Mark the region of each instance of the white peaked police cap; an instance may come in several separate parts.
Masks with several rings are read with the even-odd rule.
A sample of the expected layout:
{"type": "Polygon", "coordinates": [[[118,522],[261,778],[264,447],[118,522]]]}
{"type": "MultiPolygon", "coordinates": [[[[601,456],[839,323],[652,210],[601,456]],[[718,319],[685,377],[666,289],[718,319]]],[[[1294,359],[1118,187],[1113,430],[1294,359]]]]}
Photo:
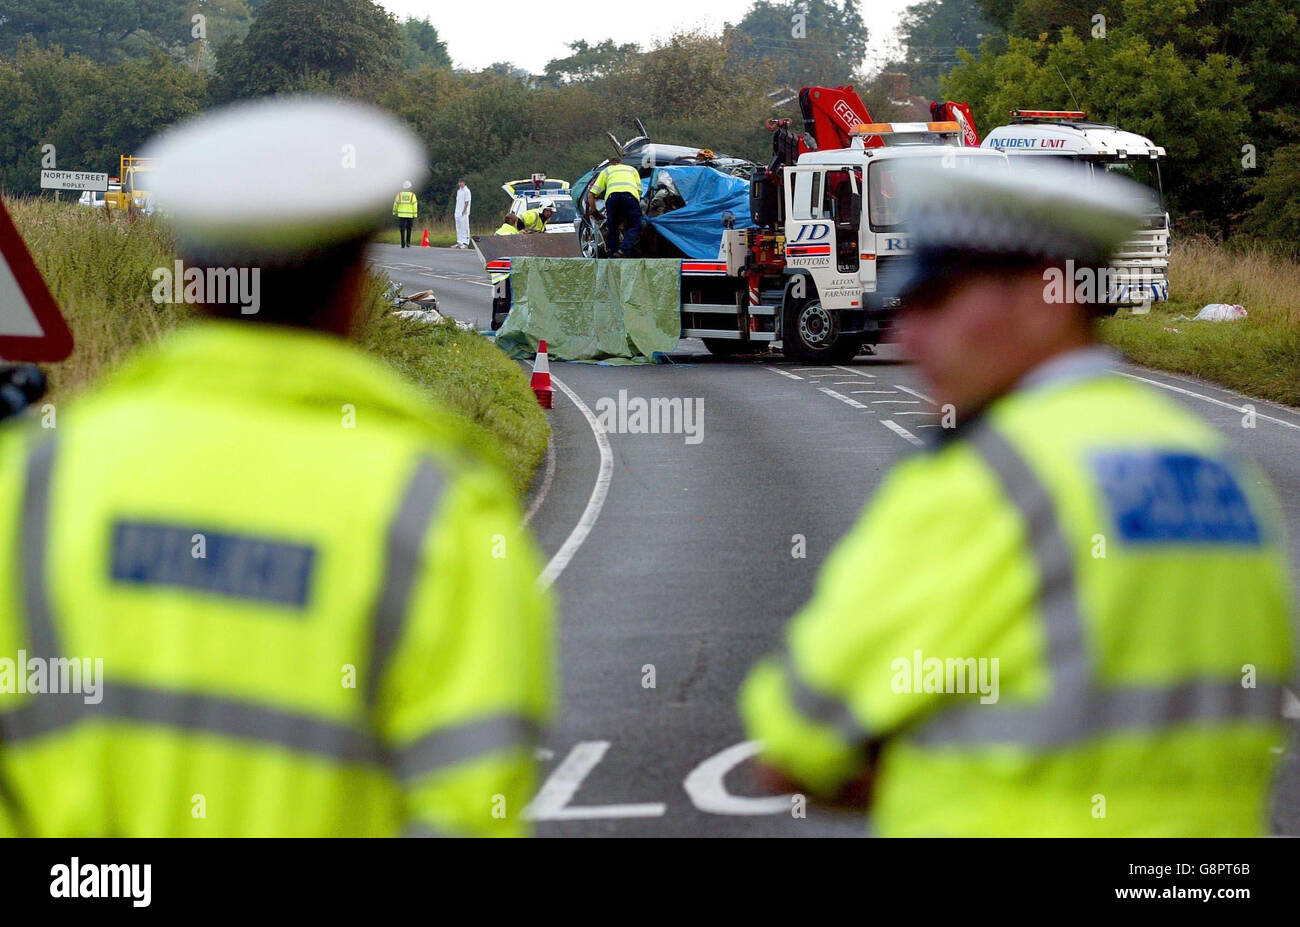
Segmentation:
{"type": "Polygon", "coordinates": [[[885,295],[904,295],[958,257],[994,260],[1017,257],[1046,262],[1060,261],[1105,262],[1139,227],[1155,206],[1151,189],[1088,165],[1035,163],[1032,170],[1013,162],[1009,165],[990,159],[961,157],[959,153],[951,158],[928,157],[894,166],[897,194],[902,205],[902,228],[911,244],[907,272],[894,275],[885,295]]]}
{"type": "Polygon", "coordinates": [[[368,105],[320,97],[295,97],[243,103],[205,113],[163,132],[148,143],[141,156],[155,159],[149,188],[159,209],[176,229],[184,254],[232,259],[243,257],[286,261],[368,234],[387,220],[395,190],[406,181],[422,181],[427,171],[427,156],[422,142],[393,116],[368,105]]]}

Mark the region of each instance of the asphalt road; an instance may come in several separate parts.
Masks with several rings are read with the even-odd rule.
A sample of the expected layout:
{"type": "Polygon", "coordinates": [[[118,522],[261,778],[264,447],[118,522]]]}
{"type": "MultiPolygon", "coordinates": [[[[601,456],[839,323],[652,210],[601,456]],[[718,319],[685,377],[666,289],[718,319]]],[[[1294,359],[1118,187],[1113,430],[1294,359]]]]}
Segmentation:
{"type": "MultiPolygon", "coordinates": [[[[533,489],[531,526],[550,562],[561,604],[562,711],[542,753],[547,779],[530,810],[542,835],[861,835],[867,830],[859,817],[814,811],[805,819],[791,816],[789,800],[760,793],[752,778],[745,741],[734,708],[735,690],[753,661],[774,648],[788,619],[808,597],[822,560],[851,524],[887,469],[938,421],[917,374],[890,349],[841,367],[808,368],[773,357],[716,362],[694,339],[684,339],[668,365],[623,368],[553,363],[557,388],[551,457],[533,489]],[[679,398],[703,414],[683,421],[695,427],[682,434],[605,433],[587,415],[618,399],[679,398]]],[[[1122,370],[1164,390],[1225,433],[1237,449],[1261,463],[1280,495],[1291,536],[1300,542],[1300,410],[1254,401],[1203,382],[1129,366],[1122,370]],[[1254,409],[1254,427],[1242,427],[1247,404],[1254,409]]],[[[410,291],[433,287],[445,312],[487,328],[491,291],[474,252],[379,245],[371,258],[410,291]]],[[[1275,832],[1300,836],[1300,761],[1294,748],[1285,756],[1275,802],[1275,832]]],[[[1300,588],[1299,542],[1291,550],[1293,576],[1300,588]]]]}

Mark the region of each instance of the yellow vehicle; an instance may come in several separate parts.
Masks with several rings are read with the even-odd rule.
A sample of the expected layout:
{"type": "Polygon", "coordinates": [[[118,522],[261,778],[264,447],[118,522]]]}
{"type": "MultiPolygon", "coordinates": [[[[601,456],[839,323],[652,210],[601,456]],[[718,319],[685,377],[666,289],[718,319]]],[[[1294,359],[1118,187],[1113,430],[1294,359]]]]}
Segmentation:
{"type": "Polygon", "coordinates": [[[150,195],[146,187],[148,180],[148,173],[153,170],[152,159],[144,159],[126,155],[120,157],[120,171],[117,179],[120,180],[120,188],[115,191],[111,189],[105,196],[105,201],[109,209],[151,211],[150,195]]]}

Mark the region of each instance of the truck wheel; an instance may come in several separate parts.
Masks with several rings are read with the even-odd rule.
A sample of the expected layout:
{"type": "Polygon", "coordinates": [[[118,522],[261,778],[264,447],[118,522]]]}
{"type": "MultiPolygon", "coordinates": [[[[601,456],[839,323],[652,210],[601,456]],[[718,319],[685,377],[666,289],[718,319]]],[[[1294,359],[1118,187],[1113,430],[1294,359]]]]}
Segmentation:
{"type": "Polygon", "coordinates": [[[707,350],[714,356],[721,357],[756,354],[767,350],[768,346],[767,342],[743,341],[732,339],[726,339],[704,338],[703,342],[707,350]]]}
{"type": "Polygon", "coordinates": [[[814,296],[800,300],[787,298],[783,312],[782,340],[784,354],[789,359],[811,364],[829,364],[843,362],[855,356],[862,343],[860,339],[840,337],[836,316],[823,308],[820,298],[814,296]]]}

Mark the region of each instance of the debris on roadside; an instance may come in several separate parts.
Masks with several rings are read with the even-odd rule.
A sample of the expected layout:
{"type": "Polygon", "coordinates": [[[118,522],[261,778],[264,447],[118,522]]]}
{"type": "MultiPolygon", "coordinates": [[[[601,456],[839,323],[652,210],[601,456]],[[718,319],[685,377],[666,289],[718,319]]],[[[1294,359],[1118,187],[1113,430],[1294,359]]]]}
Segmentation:
{"type": "Polygon", "coordinates": [[[1208,304],[1201,309],[1194,319],[1200,321],[1226,322],[1236,321],[1247,317],[1247,311],[1242,305],[1217,303],[1215,304],[1208,304]]]}

